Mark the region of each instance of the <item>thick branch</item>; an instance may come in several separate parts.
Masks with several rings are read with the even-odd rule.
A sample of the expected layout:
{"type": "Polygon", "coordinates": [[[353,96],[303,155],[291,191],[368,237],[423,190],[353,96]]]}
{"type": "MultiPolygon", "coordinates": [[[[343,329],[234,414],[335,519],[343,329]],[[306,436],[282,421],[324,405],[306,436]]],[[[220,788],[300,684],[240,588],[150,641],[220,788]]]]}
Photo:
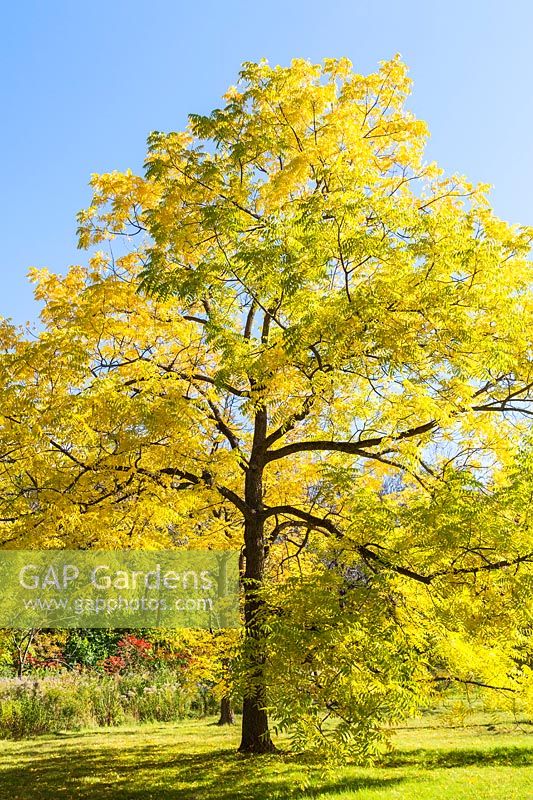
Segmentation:
{"type": "MultiPolygon", "coordinates": [[[[308,523],[312,528],[322,530],[332,534],[337,538],[342,539],[344,534],[332,521],[326,518],[322,518],[288,505],[266,509],[263,513],[264,519],[273,515],[279,515],[283,514],[292,515],[308,523]]],[[[423,575],[408,568],[393,564],[376,553],[367,546],[363,545],[356,545],[356,550],[366,562],[371,561],[404,576],[412,579],[427,585],[431,583],[432,577],[423,575]]]]}
{"type": "Polygon", "coordinates": [[[265,446],[268,447],[295,427],[298,422],[303,420],[310,412],[314,398],[314,395],[309,395],[304,402],[301,411],[292,415],[283,425],[266,437],[265,446]]]}
{"type": "Polygon", "coordinates": [[[244,502],[236,493],[229,489],[214,482],[213,477],[209,472],[205,471],[199,476],[182,469],[171,467],[164,468],[152,471],[138,466],[132,467],[124,465],[109,465],[102,467],[99,465],[91,465],[85,464],[68,451],[68,449],[58,443],[54,440],[50,440],[51,445],[78,466],[85,471],[91,471],[95,472],[99,469],[121,472],[136,472],[156,480],[157,476],[166,475],[173,477],[177,477],[190,482],[193,485],[204,485],[214,489],[225,499],[232,503],[246,517],[248,512],[244,502]]]}
{"type": "Polygon", "coordinates": [[[388,436],[384,435],[367,439],[352,441],[315,440],[292,443],[280,448],[268,452],[266,458],[267,462],[277,460],[297,452],[326,451],[335,451],[353,454],[358,454],[367,449],[378,446],[386,440],[391,441],[398,441],[423,434],[437,427],[437,421],[433,420],[412,428],[394,436],[388,436]]]}

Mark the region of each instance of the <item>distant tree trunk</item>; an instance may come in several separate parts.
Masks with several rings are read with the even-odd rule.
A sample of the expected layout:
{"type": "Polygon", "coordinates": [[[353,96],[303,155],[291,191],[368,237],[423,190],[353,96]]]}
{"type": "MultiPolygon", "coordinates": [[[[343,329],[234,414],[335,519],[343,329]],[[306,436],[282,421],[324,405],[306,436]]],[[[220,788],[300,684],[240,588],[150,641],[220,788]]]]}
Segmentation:
{"type": "Polygon", "coordinates": [[[221,726],[228,725],[233,725],[235,722],[235,716],[230,696],[225,696],[221,698],[220,709],[220,716],[217,725],[221,726]]]}
{"type": "Polygon", "coordinates": [[[245,500],[248,511],[244,532],[246,565],[244,579],[245,658],[247,659],[249,684],[243,700],[242,735],[239,751],[253,753],[270,753],[276,749],[270,737],[266,704],[265,663],[266,659],[264,636],[262,629],[262,615],[264,602],[258,595],[258,590],[262,588],[265,571],[265,554],[264,521],[261,515],[263,486],[262,481],[264,465],[264,445],[266,436],[267,418],[266,410],[261,410],[256,413],[254,436],[251,455],[245,481],[245,500]]]}
{"type": "Polygon", "coordinates": [[[29,650],[38,631],[38,629],[30,629],[12,634],[12,642],[16,653],[15,660],[16,672],[19,679],[23,677],[24,670],[28,656],[29,650]]]}

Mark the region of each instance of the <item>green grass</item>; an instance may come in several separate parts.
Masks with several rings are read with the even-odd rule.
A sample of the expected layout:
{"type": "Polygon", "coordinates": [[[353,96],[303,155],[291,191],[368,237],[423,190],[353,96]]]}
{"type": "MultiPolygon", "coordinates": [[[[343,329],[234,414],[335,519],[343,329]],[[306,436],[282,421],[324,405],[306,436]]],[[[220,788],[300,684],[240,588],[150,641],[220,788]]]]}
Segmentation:
{"type": "Polygon", "coordinates": [[[370,768],[350,767],[325,769],[318,763],[290,755],[253,757],[237,755],[238,729],[222,729],[204,721],[94,731],[36,738],[32,740],[0,743],[0,800],[105,800],[270,800],[288,798],[329,800],[533,800],[533,725],[473,724],[464,728],[431,727],[431,719],[397,732],[396,750],[386,757],[382,766],[370,768]]]}

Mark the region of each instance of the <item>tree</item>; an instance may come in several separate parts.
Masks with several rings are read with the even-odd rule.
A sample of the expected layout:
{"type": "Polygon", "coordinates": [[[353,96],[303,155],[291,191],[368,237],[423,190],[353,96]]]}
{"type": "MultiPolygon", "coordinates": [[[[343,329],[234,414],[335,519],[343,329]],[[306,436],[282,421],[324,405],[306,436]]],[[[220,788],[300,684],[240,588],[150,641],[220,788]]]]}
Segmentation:
{"type": "MultiPolygon", "coordinates": [[[[10,328],[4,332],[7,372],[5,442],[13,444],[5,503],[6,539],[30,541],[165,545],[172,528],[205,546],[244,546],[244,695],[241,751],[271,752],[268,683],[276,696],[273,641],[291,647],[283,627],[310,594],[299,595],[292,571],[300,555],[309,580],[321,579],[320,596],[329,603],[323,629],[341,633],[344,609],[357,614],[351,600],[370,581],[379,612],[371,636],[399,634],[387,657],[376,647],[374,673],[383,658],[390,685],[407,685],[414,674],[409,664],[428,644],[400,642],[403,623],[394,614],[398,592],[419,603],[416,589],[453,599],[459,579],[469,595],[479,577],[528,567],[533,549],[525,527],[506,537],[502,525],[485,540],[464,526],[466,483],[476,483],[476,503],[497,484],[520,443],[532,401],[530,229],[505,224],[492,213],[484,186],[474,186],[460,176],[447,177],[423,156],[427,130],[404,106],[411,84],[397,56],[366,77],[354,73],[348,60],[326,60],[322,66],[295,59],[288,68],[248,63],[220,109],[207,116],[192,115],[185,133],[150,134],[145,177],[126,172],[92,176],[93,202],[79,217],[82,248],[120,237],[127,245],[123,256],[95,254],[88,268],[73,267],[65,278],[36,273],[46,329],[37,342],[16,341],[10,328]],[[291,567],[279,609],[268,590],[288,547],[291,567]],[[404,489],[385,496],[384,489],[397,473],[404,489]],[[363,576],[352,593],[343,583],[354,570],[363,576]],[[447,538],[416,526],[422,516],[447,538]],[[27,509],[28,496],[38,497],[40,506],[27,509]],[[401,656],[407,666],[400,675],[396,666],[401,656]]],[[[323,666],[310,666],[317,649],[306,605],[301,665],[315,680],[323,666]]],[[[343,701],[371,719],[377,708],[355,701],[347,679],[343,701]]],[[[315,701],[335,716],[340,704],[327,709],[327,687],[320,687],[315,701]]]]}
{"type": "Polygon", "coordinates": [[[38,630],[34,629],[24,629],[11,632],[11,643],[14,656],[14,661],[17,677],[22,679],[31,647],[38,630]]]}

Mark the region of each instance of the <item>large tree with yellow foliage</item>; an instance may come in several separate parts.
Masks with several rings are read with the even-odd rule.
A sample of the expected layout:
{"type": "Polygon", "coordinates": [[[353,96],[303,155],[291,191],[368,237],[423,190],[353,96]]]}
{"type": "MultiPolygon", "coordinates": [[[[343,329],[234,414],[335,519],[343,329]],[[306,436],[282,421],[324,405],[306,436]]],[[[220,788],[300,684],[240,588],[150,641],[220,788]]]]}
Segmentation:
{"type": "Polygon", "coordinates": [[[42,333],[31,341],[4,327],[4,542],[37,546],[167,546],[173,534],[203,546],[244,547],[243,751],[270,751],[269,707],[283,728],[307,719],[308,729],[327,736],[333,718],[342,739],[354,730],[364,743],[380,721],[413,704],[414,687],[436,679],[487,682],[509,679],[514,652],[528,618],[511,613],[518,595],[526,610],[533,543],[527,532],[529,509],[516,460],[533,399],[531,229],[508,225],[492,213],[485,188],[424,161],[427,127],[405,108],[410,86],[404,64],[396,57],[368,76],[356,74],[347,60],[295,61],[287,68],[248,63],[220,109],[207,116],[192,115],[184,133],[151,133],[144,177],[127,172],[93,176],[93,202],[79,217],[82,248],[117,238],[112,254],[95,253],[86,268],[73,267],[65,277],[36,272],[37,297],[45,302],[42,333]],[[497,647],[499,656],[487,678],[481,657],[477,678],[466,671],[467,655],[497,647]]]}

